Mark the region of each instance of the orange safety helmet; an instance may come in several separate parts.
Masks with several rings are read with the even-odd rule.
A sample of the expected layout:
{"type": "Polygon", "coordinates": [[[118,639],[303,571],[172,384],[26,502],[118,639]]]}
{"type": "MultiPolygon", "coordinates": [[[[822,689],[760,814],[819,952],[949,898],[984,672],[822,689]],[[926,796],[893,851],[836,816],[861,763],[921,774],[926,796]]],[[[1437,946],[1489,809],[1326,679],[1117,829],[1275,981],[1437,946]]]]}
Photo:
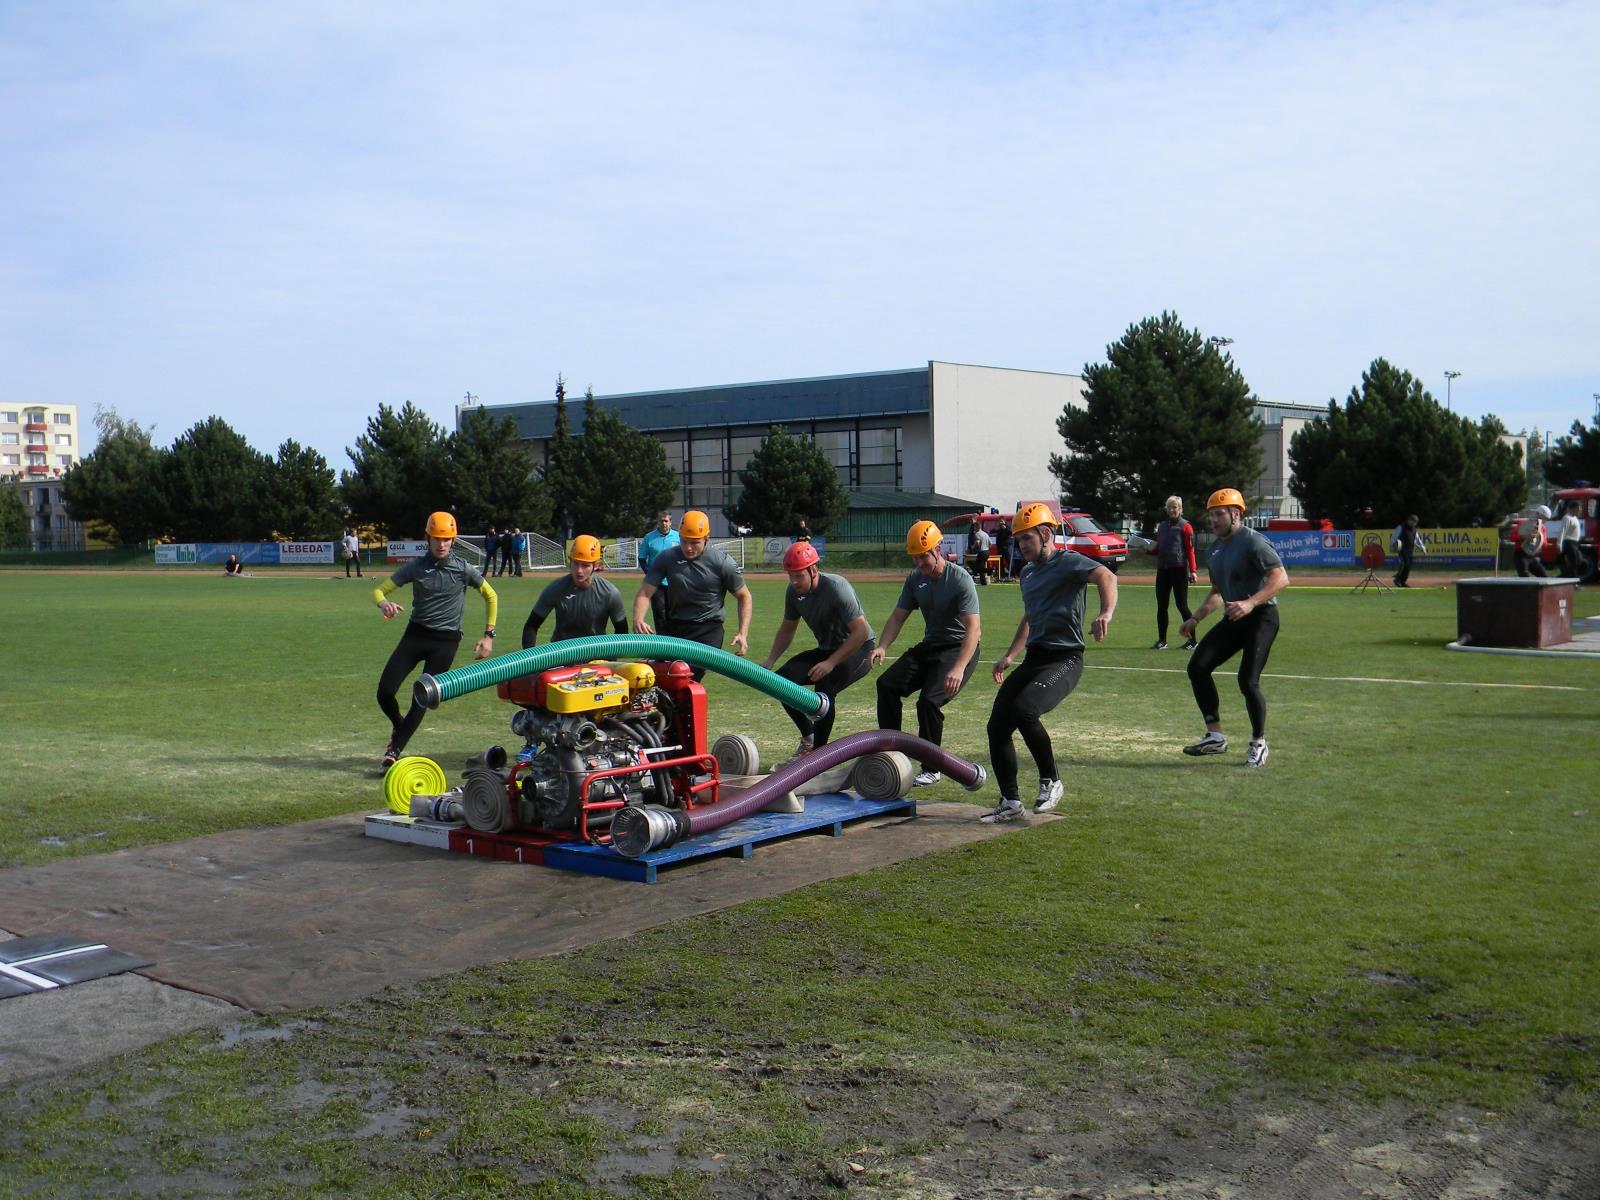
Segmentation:
{"type": "Polygon", "coordinates": [[[1247,507],[1241,494],[1237,489],[1228,487],[1218,489],[1211,494],[1206,503],[1207,510],[1217,507],[1237,507],[1243,513],[1247,507]]]}
{"type": "Polygon", "coordinates": [[[1023,506],[1014,516],[1011,527],[1013,535],[1041,526],[1054,527],[1056,520],[1055,515],[1047,504],[1040,502],[1033,502],[1023,506]]]}
{"type": "Polygon", "coordinates": [[[429,516],[426,523],[425,532],[429,537],[448,538],[455,538],[459,534],[456,519],[450,512],[436,511],[429,516]]]}
{"type": "Polygon", "coordinates": [[[576,536],[573,541],[570,552],[570,557],[573,562],[594,564],[601,561],[601,543],[596,537],[586,534],[576,536]]]}
{"type": "Polygon", "coordinates": [[[706,514],[699,510],[688,510],[684,515],[679,525],[680,538],[692,539],[707,538],[710,533],[710,523],[706,514]]]}
{"type": "Polygon", "coordinates": [[[782,557],[783,566],[786,571],[799,571],[816,565],[820,557],[815,547],[808,541],[797,541],[790,545],[782,557]]]}
{"type": "Polygon", "coordinates": [[[929,519],[914,523],[909,530],[906,539],[906,552],[915,557],[936,549],[942,544],[943,534],[937,524],[929,519]]]}

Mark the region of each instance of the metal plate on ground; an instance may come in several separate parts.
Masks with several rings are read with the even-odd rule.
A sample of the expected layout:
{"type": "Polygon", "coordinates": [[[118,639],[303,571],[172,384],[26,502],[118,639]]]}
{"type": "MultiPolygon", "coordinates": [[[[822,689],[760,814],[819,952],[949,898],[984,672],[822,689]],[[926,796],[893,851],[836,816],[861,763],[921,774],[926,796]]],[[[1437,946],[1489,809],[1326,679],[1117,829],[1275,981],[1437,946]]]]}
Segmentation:
{"type": "Polygon", "coordinates": [[[87,938],[69,934],[41,934],[0,941],[0,998],[27,994],[114,975],[155,965],[152,960],[116,950],[87,938]]]}

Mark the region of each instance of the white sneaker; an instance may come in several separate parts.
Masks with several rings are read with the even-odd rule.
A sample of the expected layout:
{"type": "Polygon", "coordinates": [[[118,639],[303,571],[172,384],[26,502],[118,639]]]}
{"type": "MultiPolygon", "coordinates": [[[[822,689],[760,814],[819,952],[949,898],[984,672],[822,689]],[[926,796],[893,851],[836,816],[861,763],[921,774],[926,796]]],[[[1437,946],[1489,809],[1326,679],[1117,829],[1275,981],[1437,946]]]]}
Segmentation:
{"type": "Polygon", "coordinates": [[[913,782],[913,786],[928,786],[938,783],[942,777],[941,772],[929,770],[924,770],[916,775],[913,782]]]}
{"type": "Polygon", "coordinates": [[[1034,808],[1036,814],[1051,812],[1058,806],[1062,798],[1064,789],[1062,781],[1058,779],[1041,780],[1034,808]]]}
{"type": "Polygon", "coordinates": [[[983,823],[1002,823],[1018,820],[1025,817],[1025,810],[1020,800],[1011,798],[1002,798],[999,804],[992,810],[980,816],[979,820],[983,823]]]}
{"type": "Polygon", "coordinates": [[[1248,747],[1245,765],[1249,767],[1258,768],[1264,766],[1268,760],[1269,750],[1267,742],[1263,739],[1255,739],[1250,742],[1248,747]]]}
{"type": "Polygon", "coordinates": [[[1201,756],[1225,753],[1228,743],[1226,737],[1218,732],[1209,732],[1200,741],[1183,748],[1183,753],[1192,756],[1201,756]]]}

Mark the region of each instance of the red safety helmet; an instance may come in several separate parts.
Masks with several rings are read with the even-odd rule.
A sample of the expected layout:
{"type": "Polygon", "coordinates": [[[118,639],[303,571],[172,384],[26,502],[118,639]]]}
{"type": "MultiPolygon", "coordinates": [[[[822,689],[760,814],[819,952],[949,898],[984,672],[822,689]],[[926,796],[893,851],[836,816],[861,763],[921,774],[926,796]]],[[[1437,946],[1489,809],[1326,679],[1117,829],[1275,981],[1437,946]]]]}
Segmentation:
{"type": "Polygon", "coordinates": [[[786,571],[798,571],[816,565],[820,557],[815,547],[808,541],[796,541],[790,545],[782,557],[783,566],[786,571]]]}

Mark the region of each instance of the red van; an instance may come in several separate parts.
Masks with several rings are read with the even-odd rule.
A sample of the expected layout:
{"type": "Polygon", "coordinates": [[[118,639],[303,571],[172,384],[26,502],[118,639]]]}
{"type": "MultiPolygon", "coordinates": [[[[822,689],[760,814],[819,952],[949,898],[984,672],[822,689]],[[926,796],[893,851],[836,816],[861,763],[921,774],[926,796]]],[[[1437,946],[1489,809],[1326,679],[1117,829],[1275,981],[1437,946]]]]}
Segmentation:
{"type": "MultiPolygon", "coordinates": [[[[1089,514],[1072,511],[1062,512],[1053,501],[1038,501],[1044,503],[1057,518],[1055,543],[1058,549],[1071,549],[1102,564],[1115,573],[1127,559],[1128,547],[1124,538],[1104,528],[1089,514]]],[[[939,526],[947,535],[945,547],[946,557],[959,561],[963,556],[974,525],[983,529],[993,538],[995,530],[1002,521],[1009,526],[1016,515],[1012,513],[969,513],[947,519],[939,526]]],[[[998,569],[998,553],[990,552],[989,569],[992,574],[998,569]]],[[[1018,510],[1035,501],[1021,501],[1018,510]]]]}

